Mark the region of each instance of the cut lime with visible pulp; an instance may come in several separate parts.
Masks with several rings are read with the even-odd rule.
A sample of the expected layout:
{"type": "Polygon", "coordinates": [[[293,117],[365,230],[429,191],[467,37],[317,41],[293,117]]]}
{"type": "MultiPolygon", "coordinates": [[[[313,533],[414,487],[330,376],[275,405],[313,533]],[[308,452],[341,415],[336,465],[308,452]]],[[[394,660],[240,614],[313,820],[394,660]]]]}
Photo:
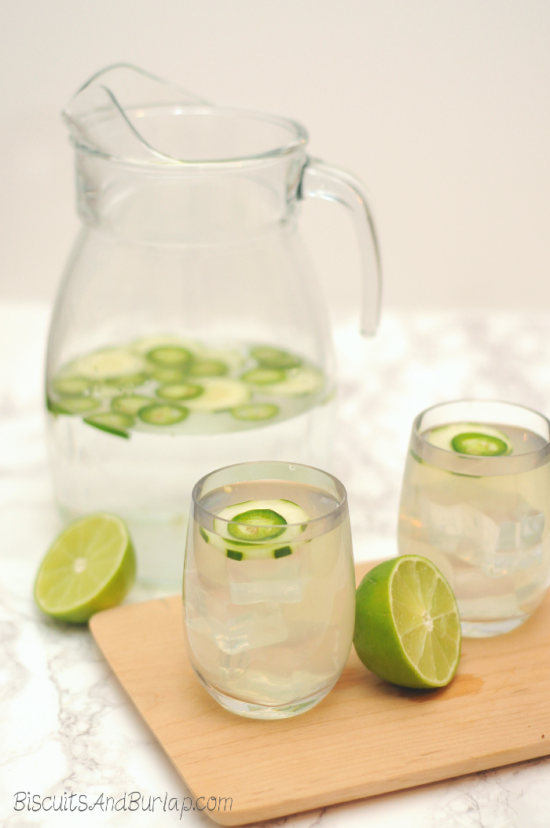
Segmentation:
{"type": "Polygon", "coordinates": [[[115,515],[105,514],[95,514],[80,519],[70,524],[56,539],[41,563],[35,585],[35,599],[40,609],[48,615],[59,620],[75,623],[85,623],[95,612],[115,606],[122,602],[135,580],[136,564],[134,548],[125,523],[115,515]]]}
{"type": "Polygon", "coordinates": [[[455,597],[449,585],[435,566],[427,559],[419,556],[407,555],[387,561],[373,568],[363,579],[357,591],[354,643],[357,654],[366,667],[381,678],[398,685],[413,688],[437,688],[447,685],[456,673],[460,657],[461,643],[460,619],[455,597]]]}

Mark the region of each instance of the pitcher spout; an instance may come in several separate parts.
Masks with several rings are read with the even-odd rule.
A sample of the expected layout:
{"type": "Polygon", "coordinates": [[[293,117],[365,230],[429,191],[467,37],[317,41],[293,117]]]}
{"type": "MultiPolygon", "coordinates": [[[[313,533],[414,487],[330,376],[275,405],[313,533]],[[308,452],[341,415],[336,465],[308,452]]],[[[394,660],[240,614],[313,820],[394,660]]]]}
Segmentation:
{"type": "Polygon", "coordinates": [[[62,115],[77,148],[106,157],[136,163],[182,163],[155,144],[153,130],[142,129],[147,114],[159,107],[169,108],[175,115],[180,107],[210,105],[208,101],[190,93],[181,87],[131,64],[119,63],[103,68],[86,81],[69,102],[62,115]]]}

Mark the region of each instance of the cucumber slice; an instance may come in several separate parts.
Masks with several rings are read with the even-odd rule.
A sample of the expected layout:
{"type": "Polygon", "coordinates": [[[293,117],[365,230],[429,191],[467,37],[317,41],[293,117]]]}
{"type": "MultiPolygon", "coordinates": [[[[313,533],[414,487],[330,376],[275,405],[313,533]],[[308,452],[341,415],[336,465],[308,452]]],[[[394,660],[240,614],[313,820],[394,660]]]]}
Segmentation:
{"type": "Polygon", "coordinates": [[[67,396],[71,397],[76,396],[81,396],[89,393],[92,387],[92,383],[86,378],[78,376],[57,376],[52,383],[53,389],[61,396],[67,396]]]}
{"type": "Polygon", "coordinates": [[[271,509],[250,509],[233,516],[232,521],[227,526],[228,533],[234,538],[238,540],[257,541],[261,542],[274,539],[280,536],[285,531],[284,527],[288,524],[285,518],[277,512],[271,509]]]}
{"type": "Polygon", "coordinates": [[[134,417],[127,414],[111,412],[104,412],[84,418],[84,422],[98,429],[114,435],[129,439],[129,435],[127,430],[133,426],[135,422],[134,417]]]}
{"type": "Polygon", "coordinates": [[[272,559],[276,559],[290,555],[303,544],[299,542],[294,542],[282,546],[278,540],[271,543],[253,543],[225,538],[213,532],[209,532],[203,529],[201,534],[207,543],[227,557],[238,561],[272,559]]]}
{"type": "Polygon", "coordinates": [[[300,506],[290,501],[282,499],[251,501],[232,505],[222,510],[214,521],[214,532],[204,532],[208,537],[208,542],[228,556],[238,560],[246,560],[284,557],[292,553],[297,544],[293,543],[305,529],[309,520],[307,513],[300,506]]]}
{"type": "Polygon", "coordinates": [[[272,368],[255,368],[244,373],[240,378],[242,381],[253,384],[261,385],[274,383],[283,381],[285,378],[285,373],[283,370],[272,368]]]}
{"type": "Polygon", "coordinates": [[[250,403],[250,404],[234,407],[231,411],[232,416],[238,420],[249,421],[259,421],[271,419],[280,413],[279,407],[270,403],[250,403]]]}
{"type": "Polygon", "coordinates": [[[197,347],[198,343],[185,337],[175,334],[157,334],[148,336],[138,339],[131,343],[132,350],[145,355],[153,349],[166,346],[182,348],[194,353],[197,347]]]}
{"type": "Polygon", "coordinates": [[[243,405],[250,399],[250,389],[243,383],[238,380],[219,378],[206,378],[203,383],[204,392],[198,397],[188,401],[187,406],[192,412],[205,413],[227,410],[243,405]]]}
{"type": "Polygon", "coordinates": [[[173,400],[186,400],[195,398],[199,396],[204,392],[204,388],[200,385],[188,383],[180,383],[176,384],[168,384],[160,387],[155,391],[156,395],[162,399],[173,400]]]}
{"type": "Polygon", "coordinates": [[[197,360],[220,361],[227,366],[230,371],[237,371],[243,366],[249,354],[241,347],[236,347],[232,344],[228,344],[216,347],[209,347],[198,345],[195,352],[197,360]]]}
{"type": "Polygon", "coordinates": [[[186,419],[189,413],[187,408],[173,404],[152,404],[141,409],[138,413],[139,419],[148,424],[159,426],[173,425],[186,419]]]}
{"type": "Polygon", "coordinates": [[[264,393],[273,396],[301,396],[310,395],[319,391],[323,388],[325,380],[322,372],[311,368],[296,368],[288,371],[286,379],[281,382],[271,384],[265,387],[264,393]]]}
{"type": "Polygon", "coordinates": [[[451,444],[454,451],[462,454],[476,456],[499,456],[507,453],[508,449],[507,442],[497,437],[478,432],[468,432],[457,435],[452,439],[451,444]]]}
{"type": "Polygon", "coordinates": [[[261,367],[287,370],[285,369],[298,368],[301,364],[301,359],[294,355],[283,350],[268,346],[258,346],[251,349],[250,353],[253,358],[257,360],[261,367]]]}
{"type": "Polygon", "coordinates": [[[149,380],[149,374],[142,372],[121,377],[109,378],[105,380],[106,384],[114,386],[117,390],[122,391],[128,390],[139,387],[149,380]]]}
{"type": "Polygon", "coordinates": [[[94,396],[103,401],[109,401],[121,394],[121,389],[105,381],[94,384],[94,396]]]}
{"type": "Polygon", "coordinates": [[[215,360],[200,359],[193,362],[190,366],[188,372],[188,376],[200,378],[205,377],[214,377],[223,376],[228,373],[228,367],[223,361],[215,360]]]}
{"type": "Polygon", "coordinates": [[[310,519],[306,512],[297,504],[291,501],[284,499],[267,499],[265,500],[252,500],[243,502],[226,507],[218,513],[217,517],[220,521],[219,525],[214,520],[214,530],[222,534],[226,534],[223,529],[227,521],[232,521],[235,516],[245,511],[256,510],[271,510],[277,513],[285,520],[288,525],[288,530],[293,535],[297,534],[303,530],[310,519]]]}
{"type": "Polygon", "coordinates": [[[141,356],[125,348],[109,348],[78,358],[71,363],[70,368],[75,375],[94,380],[110,380],[120,379],[145,372],[146,364],[141,356]]]}
{"type": "Polygon", "coordinates": [[[92,397],[69,397],[63,399],[58,403],[54,403],[56,413],[71,415],[76,415],[83,414],[94,411],[101,406],[100,401],[92,397]]]}
{"type": "Polygon", "coordinates": [[[193,354],[187,349],[183,347],[174,345],[165,345],[151,349],[147,354],[147,358],[154,364],[163,367],[174,367],[178,368],[187,367],[193,358],[193,354]]]}
{"type": "Polygon", "coordinates": [[[186,377],[186,371],[175,368],[155,368],[152,373],[152,378],[162,384],[175,384],[184,382],[186,377]]]}
{"type": "Polygon", "coordinates": [[[422,436],[430,444],[448,451],[474,455],[473,451],[462,451],[457,447],[461,445],[460,439],[454,446],[455,438],[472,436],[472,434],[479,435],[490,441],[494,439],[498,441],[495,445],[499,451],[484,455],[480,454],[476,456],[491,456],[506,455],[512,453],[512,445],[505,433],[489,425],[477,423],[455,423],[446,425],[424,432],[422,436]],[[504,450],[500,452],[500,443],[504,444],[504,450]]]}
{"type": "Polygon", "coordinates": [[[126,414],[134,416],[143,408],[151,403],[151,398],[143,395],[122,395],[114,398],[111,402],[111,407],[114,412],[126,414]]]}

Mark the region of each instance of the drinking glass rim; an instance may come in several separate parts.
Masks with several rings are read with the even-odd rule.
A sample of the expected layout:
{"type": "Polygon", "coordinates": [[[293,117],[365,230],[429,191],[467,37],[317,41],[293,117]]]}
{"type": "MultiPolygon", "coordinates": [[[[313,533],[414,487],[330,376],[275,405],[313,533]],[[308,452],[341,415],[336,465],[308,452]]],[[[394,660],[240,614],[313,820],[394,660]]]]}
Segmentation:
{"type": "MultiPolygon", "coordinates": [[[[348,506],[348,498],[347,491],[343,483],[329,472],[310,465],[297,463],[290,463],[286,461],[251,461],[233,464],[216,469],[203,476],[194,486],[192,492],[192,499],[193,507],[214,520],[221,521],[225,524],[235,523],[235,521],[219,517],[216,513],[210,511],[203,506],[197,496],[206,480],[216,474],[232,469],[264,465],[268,464],[272,466],[286,467],[292,470],[297,468],[309,470],[327,477],[335,484],[336,491],[340,494],[340,498],[334,509],[308,520],[308,527],[316,525],[325,520],[338,517],[348,506]]],[[[264,524],[247,524],[251,526],[262,528],[280,528],[280,524],[264,524]]],[[[267,480],[274,482],[283,482],[284,478],[261,478],[262,481],[267,480]]],[[[288,527],[302,526],[303,522],[285,524],[288,527]]],[[[249,480],[243,480],[238,483],[253,483],[259,481],[249,480]]]]}
{"type": "MultiPolygon", "coordinates": [[[[528,406],[517,403],[501,400],[487,399],[457,399],[435,404],[423,410],[414,418],[410,443],[417,441],[429,454],[433,454],[434,458],[452,458],[462,465],[471,467],[475,465],[479,476],[487,476],[509,474],[528,470],[543,465],[543,461],[550,459],[550,421],[545,415],[528,406]],[[473,405],[500,406],[510,409],[515,409],[532,415],[545,423],[548,429],[549,437],[544,437],[536,432],[546,442],[540,448],[515,455],[502,455],[490,457],[479,455],[465,455],[434,445],[427,440],[424,435],[429,429],[424,432],[419,432],[419,426],[423,418],[432,411],[449,407],[454,405],[473,405]]],[[[437,428],[459,422],[456,418],[432,427],[437,428]]],[[[505,426],[505,423],[494,421],[485,425],[505,426]]]]}

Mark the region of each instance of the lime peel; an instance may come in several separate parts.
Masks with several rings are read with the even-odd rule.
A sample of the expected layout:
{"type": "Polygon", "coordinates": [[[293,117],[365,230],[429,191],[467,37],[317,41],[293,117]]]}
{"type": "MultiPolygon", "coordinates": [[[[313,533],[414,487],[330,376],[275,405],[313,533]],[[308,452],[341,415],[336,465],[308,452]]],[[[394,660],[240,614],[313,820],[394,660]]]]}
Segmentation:
{"type": "Polygon", "coordinates": [[[357,591],[356,619],[354,645],[360,659],[366,667],[380,677],[395,684],[412,688],[434,688],[446,686],[456,673],[460,657],[461,641],[460,619],[455,597],[449,585],[437,568],[427,559],[413,554],[386,561],[373,568],[363,579],[357,591]]]}
{"type": "Polygon", "coordinates": [[[136,560],[134,548],[125,523],[115,515],[103,513],[86,516],[71,523],[58,536],[46,554],[39,568],[34,589],[36,603],[43,612],[56,619],[73,623],[86,623],[95,612],[118,605],[124,599],[134,582],[136,571],[136,560]]]}

